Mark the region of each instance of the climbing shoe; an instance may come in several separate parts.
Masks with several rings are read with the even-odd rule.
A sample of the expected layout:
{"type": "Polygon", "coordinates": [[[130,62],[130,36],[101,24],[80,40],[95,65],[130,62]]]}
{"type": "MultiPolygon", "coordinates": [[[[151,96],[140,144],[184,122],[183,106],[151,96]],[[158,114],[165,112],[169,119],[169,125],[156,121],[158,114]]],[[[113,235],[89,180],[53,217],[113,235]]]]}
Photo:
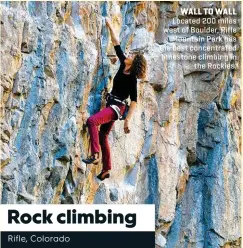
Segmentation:
{"type": "Polygon", "coordinates": [[[99,160],[99,157],[94,156],[96,155],[90,155],[92,156],[88,156],[86,159],[82,159],[83,162],[87,164],[98,164],[99,160]]]}
{"type": "Polygon", "coordinates": [[[102,181],[105,179],[110,177],[110,175],[109,171],[103,171],[102,169],[101,173],[97,176],[97,178],[102,181]]]}

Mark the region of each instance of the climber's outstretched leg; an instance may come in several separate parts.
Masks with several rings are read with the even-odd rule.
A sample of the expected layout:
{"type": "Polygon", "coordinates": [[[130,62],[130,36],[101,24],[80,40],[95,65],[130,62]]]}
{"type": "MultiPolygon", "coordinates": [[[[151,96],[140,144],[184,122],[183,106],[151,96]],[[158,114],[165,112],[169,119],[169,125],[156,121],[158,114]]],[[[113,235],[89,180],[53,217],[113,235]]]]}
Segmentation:
{"type": "Polygon", "coordinates": [[[91,148],[91,156],[87,157],[88,158],[81,160],[87,164],[96,164],[99,162],[99,158],[98,156],[100,149],[99,139],[98,130],[98,126],[103,124],[108,123],[116,119],[116,114],[114,110],[110,107],[107,107],[105,108],[99,112],[89,117],[87,121],[87,124],[90,136],[91,148]]]}
{"type": "Polygon", "coordinates": [[[109,171],[111,170],[111,157],[109,144],[108,140],[108,136],[114,124],[114,121],[111,121],[102,125],[101,125],[100,129],[99,138],[102,154],[102,156],[103,168],[101,172],[97,177],[98,179],[103,180],[110,177],[109,171]]]}

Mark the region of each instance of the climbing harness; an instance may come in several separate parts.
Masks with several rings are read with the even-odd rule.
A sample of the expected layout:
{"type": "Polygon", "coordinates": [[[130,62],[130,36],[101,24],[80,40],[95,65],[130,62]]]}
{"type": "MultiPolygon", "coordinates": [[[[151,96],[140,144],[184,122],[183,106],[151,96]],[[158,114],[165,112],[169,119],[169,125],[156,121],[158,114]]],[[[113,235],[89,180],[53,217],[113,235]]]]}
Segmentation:
{"type": "Polygon", "coordinates": [[[117,116],[116,121],[117,119],[121,120],[124,120],[126,117],[129,110],[129,106],[127,100],[122,100],[118,97],[110,93],[107,93],[106,98],[106,102],[107,102],[106,104],[107,108],[109,106],[116,112],[117,116]],[[120,109],[117,105],[117,104],[121,104],[125,105],[125,110],[123,114],[122,115],[120,109]]]}

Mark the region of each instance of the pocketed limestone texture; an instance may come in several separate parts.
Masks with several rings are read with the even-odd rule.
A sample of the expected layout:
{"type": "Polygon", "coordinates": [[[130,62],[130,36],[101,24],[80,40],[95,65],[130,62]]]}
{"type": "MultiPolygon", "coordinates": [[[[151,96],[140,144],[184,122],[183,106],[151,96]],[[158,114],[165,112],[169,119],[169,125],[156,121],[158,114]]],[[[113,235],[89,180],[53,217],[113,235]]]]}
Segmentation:
{"type": "MultiPolygon", "coordinates": [[[[165,46],[176,46],[175,37],[165,32],[170,26],[173,18],[180,17],[179,7],[234,7],[240,14],[240,2],[125,2],[121,1],[99,2],[7,2],[1,2],[1,191],[1,204],[20,204],[49,203],[64,204],[105,203],[155,204],[156,212],[156,246],[170,248],[197,248],[240,247],[240,208],[241,196],[240,187],[241,161],[240,70],[195,70],[192,61],[174,61],[163,58],[165,46]],[[86,125],[87,118],[101,109],[104,105],[104,94],[111,89],[113,78],[119,66],[119,61],[110,58],[115,52],[102,16],[110,15],[114,27],[119,36],[123,50],[136,49],[142,50],[148,62],[148,77],[138,83],[138,105],[131,122],[131,133],[127,135],[123,133],[123,121],[117,121],[109,137],[112,153],[112,167],[111,178],[101,183],[95,177],[100,171],[102,165],[84,165],[81,159],[89,153],[89,138],[86,125]]],[[[236,44],[239,48],[236,54],[240,54],[240,16],[238,16],[236,44]]]]}

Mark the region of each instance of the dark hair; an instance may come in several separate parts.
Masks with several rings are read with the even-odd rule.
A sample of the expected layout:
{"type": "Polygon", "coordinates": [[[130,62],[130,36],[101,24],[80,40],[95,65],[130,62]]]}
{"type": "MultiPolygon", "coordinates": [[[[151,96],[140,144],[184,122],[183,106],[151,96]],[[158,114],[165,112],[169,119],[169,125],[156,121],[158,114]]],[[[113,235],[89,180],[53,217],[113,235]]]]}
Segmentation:
{"type": "Polygon", "coordinates": [[[147,66],[147,62],[144,56],[140,53],[137,53],[132,63],[131,68],[131,74],[135,75],[138,79],[142,79],[146,77],[147,66]]]}

